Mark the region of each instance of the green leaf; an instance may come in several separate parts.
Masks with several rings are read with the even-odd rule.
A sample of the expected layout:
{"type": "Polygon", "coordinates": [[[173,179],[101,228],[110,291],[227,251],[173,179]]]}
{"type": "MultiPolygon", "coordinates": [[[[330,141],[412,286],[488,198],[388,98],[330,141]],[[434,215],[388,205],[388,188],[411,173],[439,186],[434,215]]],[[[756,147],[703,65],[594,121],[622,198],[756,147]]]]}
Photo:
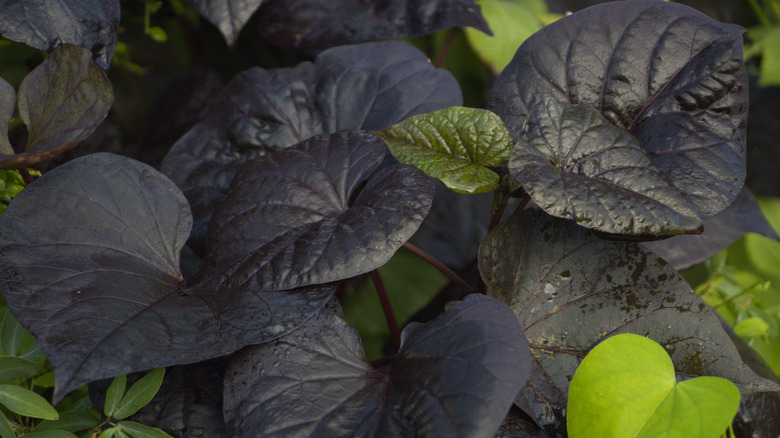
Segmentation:
{"type": "Polygon", "coordinates": [[[135,413],[141,408],[149,403],[158,391],[163,381],[165,372],[165,368],[157,368],[147,374],[136,382],[128,391],[126,395],[122,398],[113,414],[113,418],[120,420],[124,419],[135,413]]]}
{"type": "Polygon", "coordinates": [[[758,317],[749,317],[734,326],[734,330],[737,335],[744,338],[747,337],[758,337],[767,335],[769,327],[769,323],[758,317]]]}
{"type": "Polygon", "coordinates": [[[45,431],[38,433],[39,432],[34,432],[24,435],[25,438],[78,438],[74,434],[66,431],[60,430],[51,430],[49,431],[45,431]]]}
{"type": "Polygon", "coordinates": [[[53,420],[58,418],[59,414],[49,402],[40,395],[32,391],[22,387],[14,385],[0,385],[0,403],[13,412],[25,416],[29,417],[53,420]]]}
{"type": "Polygon", "coordinates": [[[122,421],[117,424],[117,429],[122,431],[135,438],[173,438],[168,434],[159,429],[143,425],[139,423],[127,421],[122,421]]]}
{"type": "Polygon", "coordinates": [[[662,346],[647,338],[633,334],[620,334],[603,341],[586,355],[576,372],[570,385],[567,413],[567,429],[570,437],[656,437],[677,438],[716,437],[724,432],[737,412],[740,399],[739,391],[734,384],[724,378],[705,376],[677,383],[673,363],[662,346]]]}
{"type": "Polygon", "coordinates": [[[780,26],[775,26],[767,32],[763,39],[763,46],[759,80],[759,85],[763,87],[775,85],[780,85],[780,26]]]}
{"type": "Polygon", "coordinates": [[[474,28],[464,28],[465,33],[472,48],[479,56],[496,74],[500,73],[511,60],[522,42],[545,25],[540,16],[544,14],[544,21],[550,21],[545,2],[538,0],[480,0],[481,11],[494,34],[492,37],[474,28]]]}
{"type": "Polygon", "coordinates": [[[498,189],[499,176],[485,166],[500,166],[508,161],[513,140],[505,125],[498,116],[487,110],[462,107],[450,107],[436,111],[411,117],[378,133],[385,142],[392,153],[400,162],[412,164],[424,171],[427,175],[441,180],[452,190],[459,193],[480,193],[498,189]]]}
{"type": "Polygon", "coordinates": [[[0,381],[4,381],[12,379],[32,377],[42,369],[41,365],[35,362],[20,357],[12,356],[0,356],[0,381]]]}
{"type": "Polygon", "coordinates": [[[45,420],[38,424],[33,430],[34,433],[50,431],[65,431],[73,433],[90,429],[98,425],[98,420],[94,417],[88,414],[81,412],[62,412],[59,419],[55,420],[45,420]]]}
{"type": "Polygon", "coordinates": [[[5,355],[12,356],[16,356],[25,330],[10,311],[7,311],[0,327],[0,344],[2,344],[5,355]]]}
{"type": "Polygon", "coordinates": [[[7,419],[2,411],[0,411],[0,438],[16,438],[16,434],[13,431],[7,419]]]}
{"type": "Polygon", "coordinates": [[[113,427],[112,427],[101,432],[98,436],[98,438],[113,438],[115,435],[117,429],[113,427]]]}
{"type": "Polygon", "coordinates": [[[125,393],[126,385],[126,375],[121,375],[115,377],[107,391],[104,407],[104,414],[108,417],[112,417],[116,410],[125,393]]]}

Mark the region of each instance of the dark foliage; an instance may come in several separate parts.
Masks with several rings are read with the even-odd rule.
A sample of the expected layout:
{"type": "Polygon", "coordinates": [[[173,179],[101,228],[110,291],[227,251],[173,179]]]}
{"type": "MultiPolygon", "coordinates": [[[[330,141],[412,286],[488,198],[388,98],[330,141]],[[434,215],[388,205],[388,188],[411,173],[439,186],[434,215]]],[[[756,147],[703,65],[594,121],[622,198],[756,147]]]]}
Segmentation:
{"type": "MultiPolygon", "coordinates": [[[[737,384],[744,398],[737,425],[745,433],[776,432],[777,378],[741,346],[675,270],[702,261],[747,231],[775,236],[744,184],[748,87],[739,26],[719,23],[687,6],[652,0],[611,3],[584,10],[549,25],[523,43],[488,95],[490,112],[461,117],[463,107],[426,114],[462,104],[462,93],[452,73],[434,67],[425,53],[401,41],[364,42],[422,34],[457,25],[488,30],[474,1],[190,0],[191,5],[218,28],[230,47],[238,47],[239,33],[250,22],[279,47],[323,50],[293,67],[254,67],[233,76],[225,87],[214,72],[203,70],[171,85],[148,121],[147,145],[129,153],[156,164],[169,146],[160,171],[129,157],[97,152],[54,167],[20,193],[0,217],[0,289],[12,313],[28,329],[55,368],[55,401],[81,384],[163,366],[170,367],[161,393],[136,419],[181,436],[547,436],[565,433],[568,384],[581,359],[599,342],[617,333],[637,333],[654,339],[669,351],[680,378],[720,375],[737,384]],[[410,239],[450,266],[482,275],[476,291],[427,321],[397,329],[378,271],[410,239]],[[492,196],[455,195],[442,185],[434,203],[434,182],[413,164],[395,164],[384,142],[391,133],[402,149],[410,143],[403,122],[416,115],[430,122],[429,140],[466,142],[509,130],[488,161],[489,144],[439,150],[418,167],[437,167],[453,174],[485,174],[460,191],[495,190],[492,196]],[[333,293],[372,273],[395,341],[395,354],[376,363],[367,361],[358,332],[347,324],[333,293]]],[[[118,3],[72,2],[1,2],[0,34],[52,52],[16,90],[0,79],[0,164],[7,169],[26,166],[57,155],[88,137],[105,118],[114,97],[104,71],[117,39],[118,3]],[[27,147],[13,144],[5,129],[16,114],[27,128],[27,147]]],[[[107,124],[112,142],[123,135],[107,124]]],[[[192,33],[187,50],[198,50],[192,33]]]]}

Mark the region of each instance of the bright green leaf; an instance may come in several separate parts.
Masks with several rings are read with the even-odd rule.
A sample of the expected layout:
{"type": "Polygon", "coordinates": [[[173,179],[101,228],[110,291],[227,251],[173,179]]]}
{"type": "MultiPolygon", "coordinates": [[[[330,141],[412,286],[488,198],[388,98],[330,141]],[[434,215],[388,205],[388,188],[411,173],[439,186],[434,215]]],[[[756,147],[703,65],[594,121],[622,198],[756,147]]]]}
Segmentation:
{"type": "Polygon", "coordinates": [[[59,414],[49,402],[40,395],[32,391],[22,387],[14,385],[0,385],[0,403],[13,412],[25,416],[29,417],[53,420],[58,418],[59,414]]]}
{"type": "Polygon", "coordinates": [[[0,356],[0,381],[4,381],[12,379],[32,377],[42,369],[41,365],[35,362],[20,357],[12,356],[0,356]]]}
{"type": "Polygon", "coordinates": [[[127,421],[122,421],[117,424],[117,428],[135,438],[172,438],[170,435],[159,429],[143,425],[139,423],[127,421]]]}
{"type": "Polygon", "coordinates": [[[522,42],[545,25],[539,17],[543,14],[545,21],[550,21],[550,16],[544,3],[537,0],[479,0],[483,15],[495,35],[490,36],[474,28],[464,28],[465,33],[472,48],[480,57],[496,74],[500,73],[511,60],[522,42]]]}
{"type": "Polygon", "coordinates": [[[647,338],[633,334],[620,334],[607,339],[591,350],[579,366],[570,385],[567,412],[567,429],[570,437],[654,437],[677,438],[718,437],[724,432],[737,412],[740,398],[739,392],[734,384],[723,378],[704,376],[677,383],[672,361],[662,346],[647,338]]]}
{"type": "Polygon", "coordinates": [[[79,412],[62,412],[59,419],[55,420],[45,420],[38,424],[32,431],[36,433],[55,430],[71,432],[73,433],[90,429],[98,425],[98,420],[94,417],[85,413],[79,412]]]}
{"type": "Polygon", "coordinates": [[[112,417],[116,410],[125,393],[126,385],[126,375],[121,375],[114,378],[107,391],[104,407],[104,414],[108,417],[112,417]]]}
{"type": "Polygon", "coordinates": [[[21,324],[16,319],[10,311],[7,311],[3,320],[0,329],[0,344],[2,344],[5,355],[12,356],[16,356],[18,352],[22,337],[25,331],[21,324]]]}
{"type": "Polygon", "coordinates": [[[7,419],[4,414],[0,410],[0,438],[16,438],[16,434],[13,431],[7,419]]]}
{"type": "Polygon", "coordinates": [[[764,37],[761,63],[759,81],[759,85],[763,87],[765,86],[780,85],[780,26],[775,26],[768,31],[764,37]]]}
{"type": "Polygon", "coordinates": [[[769,324],[759,317],[749,317],[734,326],[734,330],[737,335],[744,338],[764,336],[768,334],[769,324]]]}
{"type": "Polygon", "coordinates": [[[112,438],[115,436],[116,428],[110,428],[102,431],[98,436],[98,438],[112,438]]]}
{"type": "Polygon", "coordinates": [[[485,166],[497,167],[507,162],[513,140],[507,128],[498,116],[487,110],[462,107],[450,107],[436,111],[411,117],[378,133],[395,157],[401,162],[415,165],[429,176],[439,179],[452,190],[459,193],[480,193],[498,189],[499,176],[485,166]]]}
{"type": "Polygon", "coordinates": [[[53,371],[44,374],[40,376],[35,378],[34,383],[35,386],[46,388],[55,388],[55,375],[53,371]]]}
{"type": "Polygon", "coordinates": [[[162,384],[165,372],[165,368],[157,368],[147,374],[136,382],[128,391],[119,403],[112,417],[118,420],[124,419],[134,414],[141,408],[149,403],[153,398],[162,384]]]}

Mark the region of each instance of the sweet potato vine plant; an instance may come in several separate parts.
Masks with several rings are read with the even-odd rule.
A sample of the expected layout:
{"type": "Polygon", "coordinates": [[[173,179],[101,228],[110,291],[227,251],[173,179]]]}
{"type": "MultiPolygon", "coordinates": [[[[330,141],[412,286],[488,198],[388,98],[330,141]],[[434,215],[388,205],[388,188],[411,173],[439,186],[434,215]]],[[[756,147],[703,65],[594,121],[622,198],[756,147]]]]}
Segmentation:
{"type": "MultiPolygon", "coordinates": [[[[670,354],[678,379],[715,375],[735,383],[745,403],[780,386],[741,350],[713,312],[664,258],[694,234],[702,242],[720,242],[705,230],[735,219],[720,214],[753,199],[743,191],[748,92],[740,26],[719,23],[687,6],[652,0],[610,3],[586,9],[551,23],[525,41],[492,86],[486,110],[463,107],[460,86],[448,71],[435,68],[423,53],[405,42],[368,40],[424,34],[450,26],[488,27],[471,1],[394,2],[371,10],[370,2],[333,1],[313,15],[295,14],[322,1],[193,2],[195,9],[216,24],[231,46],[254,9],[264,37],[283,48],[320,50],[312,60],[287,68],[251,68],[236,75],[209,105],[208,113],[175,142],[158,169],[125,156],[96,152],[57,166],[27,186],[0,217],[0,289],[13,315],[31,333],[55,370],[54,403],[79,386],[124,374],[169,366],[165,385],[143,422],[182,436],[544,436],[564,433],[569,384],[580,362],[600,341],[627,332],[651,338],[670,354]],[[403,246],[439,267],[468,295],[429,321],[398,329],[378,271],[403,246]],[[338,299],[347,279],[373,278],[392,329],[391,356],[368,362],[357,331],[346,323],[338,299]],[[462,236],[441,224],[484,213],[487,230],[478,247],[466,247],[477,260],[480,279],[471,286],[439,262],[462,236]],[[493,193],[487,205],[479,193],[493,193]]],[[[0,19],[0,34],[52,52],[18,87],[0,81],[0,115],[4,128],[15,115],[28,127],[26,146],[0,135],[3,168],[23,168],[55,155],[89,136],[113,105],[111,86],[101,68],[109,64],[116,44],[119,2],[90,2],[90,10],[69,6],[73,35],[28,19],[29,35],[0,19]]]]}

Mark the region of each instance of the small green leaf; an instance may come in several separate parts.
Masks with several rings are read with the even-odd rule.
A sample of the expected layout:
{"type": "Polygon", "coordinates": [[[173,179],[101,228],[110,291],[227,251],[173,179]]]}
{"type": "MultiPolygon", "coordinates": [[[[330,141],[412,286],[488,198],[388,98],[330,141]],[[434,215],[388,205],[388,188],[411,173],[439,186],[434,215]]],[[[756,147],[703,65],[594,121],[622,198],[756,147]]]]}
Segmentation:
{"type": "Polygon", "coordinates": [[[112,417],[116,410],[119,403],[122,399],[124,395],[126,387],[126,375],[121,375],[116,377],[115,377],[107,391],[104,407],[104,414],[108,417],[112,417]]]}
{"type": "Polygon", "coordinates": [[[5,355],[12,356],[16,356],[25,330],[10,311],[7,311],[0,327],[0,343],[2,344],[5,355]]]}
{"type": "Polygon", "coordinates": [[[49,402],[40,395],[32,391],[22,387],[14,385],[0,385],[0,403],[13,412],[25,416],[29,417],[53,420],[58,418],[59,414],[49,402]]]}
{"type": "Polygon", "coordinates": [[[567,428],[570,438],[589,437],[655,437],[678,438],[717,437],[724,432],[737,412],[740,396],[737,387],[726,379],[708,376],[677,382],[673,363],[663,347],[648,338],[633,334],[620,334],[605,340],[590,351],[579,366],[570,385],[567,412],[567,428]]]}
{"type": "Polygon", "coordinates": [[[522,42],[547,24],[542,21],[542,14],[546,22],[551,19],[544,1],[534,0],[480,0],[481,12],[495,35],[489,36],[474,28],[464,28],[465,33],[471,47],[491,69],[496,74],[500,73],[511,60],[522,42]]]}
{"type": "Polygon", "coordinates": [[[35,362],[20,357],[12,356],[0,356],[0,381],[4,381],[12,379],[32,377],[42,369],[41,365],[35,362]]]}
{"type": "Polygon", "coordinates": [[[764,336],[768,334],[769,324],[759,317],[749,317],[734,326],[734,331],[738,336],[746,338],[764,336]]]}
{"type": "Polygon", "coordinates": [[[126,395],[122,398],[113,414],[113,418],[120,420],[124,419],[134,414],[141,408],[149,403],[157,393],[162,383],[165,372],[165,368],[157,368],[147,374],[136,382],[128,391],[126,395]]]}
{"type": "Polygon", "coordinates": [[[94,417],[85,413],[79,412],[62,412],[59,419],[55,420],[44,420],[35,427],[32,432],[36,433],[55,430],[71,432],[73,433],[90,429],[98,425],[98,420],[94,417]]]}
{"type": "Polygon", "coordinates": [[[47,388],[55,388],[55,375],[53,371],[44,374],[40,376],[35,378],[34,382],[35,386],[47,388]]]}
{"type": "Polygon", "coordinates": [[[117,428],[135,438],[172,438],[170,435],[159,429],[143,425],[139,423],[127,421],[122,421],[117,424],[117,428]]]}
{"type": "Polygon", "coordinates": [[[504,124],[498,116],[487,110],[462,107],[450,107],[436,111],[411,117],[378,133],[395,157],[401,162],[415,165],[429,176],[439,179],[452,190],[459,193],[480,193],[498,189],[499,176],[485,166],[497,167],[507,162],[513,142],[511,135],[504,124]]]}
{"type": "Polygon", "coordinates": [[[116,428],[112,427],[101,432],[98,436],[98,438],[112,438],[114,437],[116,432],[116,428]]]}
{"type": "Polygon", "coordinates": [[[13,431],[7,419],[2,411],[0,411],[0,438],[16,438],[16,434],[13,431]]]}

